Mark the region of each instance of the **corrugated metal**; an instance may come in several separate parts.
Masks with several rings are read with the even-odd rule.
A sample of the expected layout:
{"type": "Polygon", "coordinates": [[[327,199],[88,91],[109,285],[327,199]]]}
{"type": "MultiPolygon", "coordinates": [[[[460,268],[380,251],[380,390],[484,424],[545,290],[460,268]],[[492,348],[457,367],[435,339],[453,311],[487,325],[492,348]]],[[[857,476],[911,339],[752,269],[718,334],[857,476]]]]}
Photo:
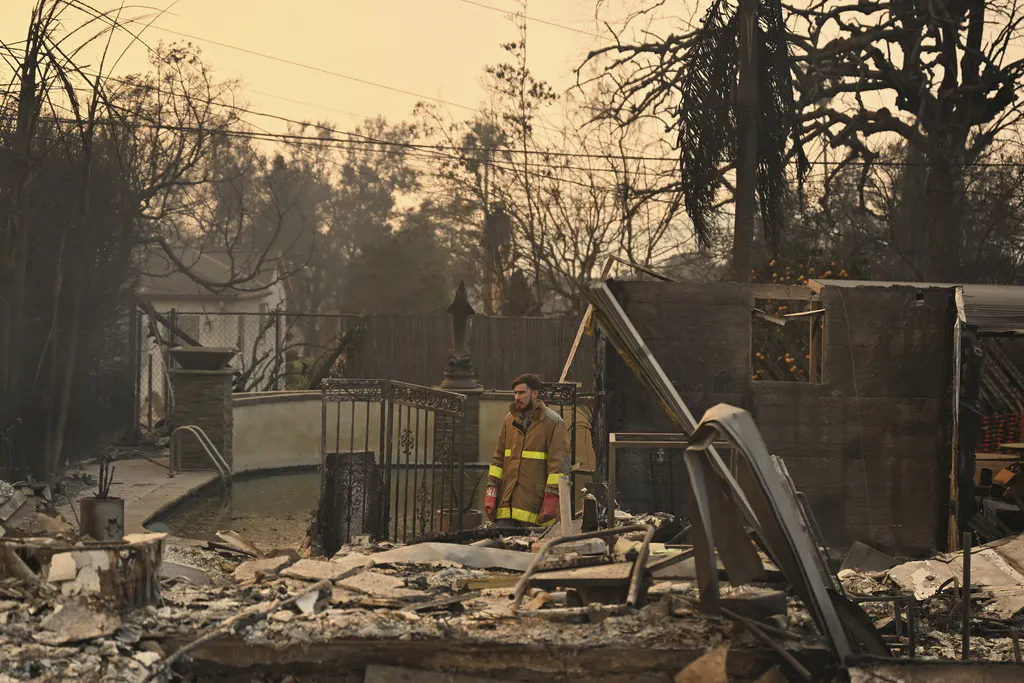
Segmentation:
{"type": "Polygon", "coordinates": [[[894,287],[920,289],[946,289],[961,287],[963,291],[964,307],[968,325],[977,326],[981,333],[994,334],[1024,334],[1024,286],[979,284],[933,283],[881,281],[825,280],[810,280],[809,285],[813,291],[818,292],[824,287],[831,286],[850,288],[887,288],[894,287]]]}

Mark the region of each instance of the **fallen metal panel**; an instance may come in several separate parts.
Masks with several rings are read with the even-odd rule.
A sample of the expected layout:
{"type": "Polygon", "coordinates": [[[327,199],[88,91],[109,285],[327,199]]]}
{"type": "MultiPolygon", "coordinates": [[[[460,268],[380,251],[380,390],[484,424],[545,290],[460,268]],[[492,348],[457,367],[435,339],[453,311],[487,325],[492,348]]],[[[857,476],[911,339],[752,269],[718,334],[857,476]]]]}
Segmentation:
{"type": "Polygon", "coordinates": [[[743,483],[742,490],[752,505],[756,521],[762,530],[762,538],[779,567],[790,581],[839,657],[843,659],[853,653],[841,618],[833,606],[812,537],[802,523],[800,505],[786,490],[764,442],[748,411],[722,404],[709,408],[694,434],[694,444],[687,454],[703,450],[705,445],[720,435],[733,443],[740,456],[733,464],[740,473],[738,480],[743,483]]]}

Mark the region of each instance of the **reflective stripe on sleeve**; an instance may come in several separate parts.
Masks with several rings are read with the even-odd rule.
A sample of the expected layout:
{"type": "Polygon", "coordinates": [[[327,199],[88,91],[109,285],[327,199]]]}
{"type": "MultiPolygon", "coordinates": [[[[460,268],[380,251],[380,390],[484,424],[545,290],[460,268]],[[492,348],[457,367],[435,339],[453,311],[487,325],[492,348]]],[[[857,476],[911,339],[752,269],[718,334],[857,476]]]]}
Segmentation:
{"type": "Polygon", "coordinates": [[[498,479],[503,479],[503,468],[492,465],[489,468],[488,473],[489,475],[498,479]]]}
{"type": "Polygon", "coordinates": [[[547,476],[546,485],[549,486],[557,486],[559,480],[560,474],[550,474],[547,476]]]}

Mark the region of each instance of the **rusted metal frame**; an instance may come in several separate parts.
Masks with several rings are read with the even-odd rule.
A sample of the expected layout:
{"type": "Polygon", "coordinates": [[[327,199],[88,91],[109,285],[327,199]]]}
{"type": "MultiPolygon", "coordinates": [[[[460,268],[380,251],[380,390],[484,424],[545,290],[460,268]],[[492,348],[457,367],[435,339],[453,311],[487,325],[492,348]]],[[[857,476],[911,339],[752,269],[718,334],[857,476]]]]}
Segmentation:
{"type": "MultiPolygon", "coordinates": [[[[823,329],[819,331],[819,327],[823,325],[822,319],[815,316],[810,316],[809,323],[808,342],[809,340],[808,379],[809,382],[816,383],[824,381],[823,373],[824,367],[822,363],[821,368],[822,372],[819,374],[819,365],[821,361],[818,345],[822,341],[823,333],[823,329]]],[[[817,311],[820,303],[812,297],[809,305],[811,310],[817,311]]]]}
{"type": "Polygon", "coordinates": [[[894,612],[896,635],[895,645],[911,659],[916,657],[917,604],[916,598],[912,595],[857,595],[848,597],[851,601],[857,604],[869,603],[890,602],[894,603],[894,612]],[[906,607],[907,623],[906,643],[903,642],[901,607],[906,607]]]}
{"type": "MultiPolygon", "coordinates": [[[[565,382],[574,360],[586,329],[590,326],[594,311],[594,304],[589,304],[577,330],[575,337],[568,356],[559,377],[559,382],[565,382]]],[[[602,270],[601,277],[602,280],[606,279],[610,273],[613,261],[610,257],[606,262],[602,270]]]]}
{"type": "MultiPolygon", "coordinates": [[[[617,448],[653,448],[683,450],[688,446],[688,435],[680,433],[612,432],[608,436],[608,483],[607,522],[608,528],[615,527],[615,505],[617,466],[617,448]]],[[[730,447],[729,442],[717,441],[713,444],[722,447],[730,447]]]]}
{"type": "Polygon", "coordinates": [[[973,533],[966,530],[963,534],[963,569],[962,596],[961,600],[962,608],[961,620],[962,624],[962,659],[966,661],[970,658],[970,640],[971,608],[970,604],[971,592],[971,558],[973,539],[973,533]]]}
{"type": "Polygon", "coordinates": [[[525,616],[563,616],[592,613],[601,609],[589,607],[542,610],[521,610],[520,605],[531,580],[552,548],[565,543],[596,538],[616,537],[622,534],[642,531],[646,532],[632,570],[625,608],[636,608],[643,578],[647,571],[647,560],[649,556],[649,549],[655,530],[654,525],[633,525],[614,529],[606,529],[569,536],[558,537],[547,542],[538,553],[517,584],[513,596],[512,610],[514,614],[525,616]]]}

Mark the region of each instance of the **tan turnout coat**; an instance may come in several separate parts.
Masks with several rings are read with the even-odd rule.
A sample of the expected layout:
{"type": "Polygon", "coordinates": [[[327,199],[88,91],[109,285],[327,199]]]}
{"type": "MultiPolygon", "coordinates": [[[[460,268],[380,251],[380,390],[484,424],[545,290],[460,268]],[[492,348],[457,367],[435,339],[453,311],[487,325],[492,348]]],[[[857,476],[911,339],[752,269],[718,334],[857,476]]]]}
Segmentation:
{"type": "Polygon", "coordinates": [[[489,470],[489,484],[499,488],[496,518],[513,520],[529,524],[538,524],[538,517],[546,490],[557,494],[558,476],[567,472],[569,458],[569,436],[565,423],[559,414],[540,402],[534,413],[527,429],[523,431],[523,423],[513,402],[503,423],[489,470]]]}

